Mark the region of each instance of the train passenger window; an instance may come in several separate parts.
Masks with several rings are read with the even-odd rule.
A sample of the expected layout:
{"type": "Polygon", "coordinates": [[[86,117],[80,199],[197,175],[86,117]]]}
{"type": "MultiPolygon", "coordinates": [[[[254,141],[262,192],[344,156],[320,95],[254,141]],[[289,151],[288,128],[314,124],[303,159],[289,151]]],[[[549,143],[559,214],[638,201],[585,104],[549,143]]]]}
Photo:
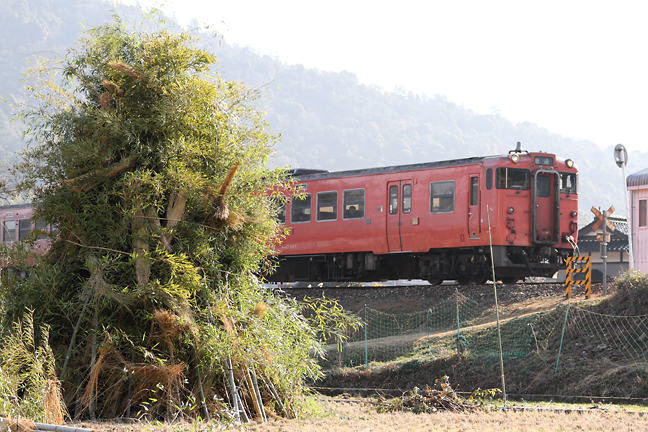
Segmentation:
{"type": "Polygon", "coordinates": [[[551,179],[547,176],[538,176],[536,180],[536,192],[538,197],[549,197],[551,194],[551,179]]]}
{"type": "Polygon", "coordinates": [[[317,193],[317,206],[316,221],[326,221],[337,220],[337,202],[338,194],[336,190],[332,192],[323,192],[317,193]]]}
{"type": "Polygon", "coordinates": [[[638,226],[640,227],[644,227],[648,226],[647,222],[647,202],[648,200],[642,199],[644,200],[639,200],[639,215],[638,226]]]}
{"type": "MultiPolygon", "coordinates": [[[[47,234],[47,224],[45,221],[37,220],[35,223],[35,229],[40,231],[39,232],[37,236],[37,240],[40,240],[48,238],[47,237],[46,232],[47,234]]],[[[284,198],[284,223],[285,221],[285,196],[284,198]]]]}
{"type": "Polygon", "coordinates": [[[3,223],[3,242],[8,243],[12,242],[16,240],[16,220],[5,220],[3,223]]]}
{"type": "Polygon", "coordinates": [[[397,214],[398,212],[398,186],[394,185],[391,185],[389,191],[389,214],[397,214]]]}
{"type": "Polygon", "coordinates": [[[560,173],[561,184],[560,191],[562,193],[577,194],[577,173],[560,173]]]}
{"type": "Polygon", "coordinates": [[[486,188],[487,190],[491,190],[493,185],[493,172],[492,168],[488,168],[486,172],[486,188]]]}
{"type": "Polygon", "coordinates": [[[32,224],[30,219],[23,219],[19,220],[19,227],[18,240],[22,240],[28,237],[28,236],[31,231],[32,224]]]}
{"type": "Polygon", "coordinates": [[[305,223],[311,221],[311,193],[306,193],[301,195],[300,197],[296,196],[292,196],[291,203],[291,223],[305,223]]]}
{"type": "Polygon", "coordinates": [[[449,213],[454,211],[454,198],[455,186],[454,181],[443,181],[441,182],[434,182],[430,183],[430,213],[449,213]]]}
{"type": "MultiPolygon", "coordinates": [[[[287,204],[287,200],[285,196],[271,196],[270,199],[270,205],[275,217],[280,224],[285,224],[286,220],[287,204]]],[[[38,225],[38,220],[35,228],[40,229],[38,225]]]]}
{"type": "Polygon", "coordinates": [[[496,172],[496,189],[507,189],[528,190],[530,187],[530,171],[526,169],[512,168],[507,168],[499,167],[496,172]]]}
{"type": "Polygon", "coordinates": [[[478,205],[479,189],[478,181],[478,177],[471,177],[471,201],[470,206],[474,206],[478,205]]]}
{"type": "Polygon", "coordinates": [[[354,189],[352,190],[345,190],[343,194],[343,207],[344,214],[343,215],[343,219],[360,219],[364,218],[365,212],[365,189],[354,189]]]}
{"type": "Polygon", "coordinates": [[[402,207],[402,211],[405,215],[411,212],[412,198],[412,186],[409,184],[404,184],[403,187],[402,197],[403,201],[402,207]]]}

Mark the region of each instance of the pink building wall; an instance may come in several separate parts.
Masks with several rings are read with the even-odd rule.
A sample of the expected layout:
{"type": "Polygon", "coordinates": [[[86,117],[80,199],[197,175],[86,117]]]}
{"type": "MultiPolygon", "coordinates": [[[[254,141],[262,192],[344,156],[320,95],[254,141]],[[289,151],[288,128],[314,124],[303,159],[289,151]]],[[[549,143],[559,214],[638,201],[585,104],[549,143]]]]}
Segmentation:
{"type": "Polygon", "coordinates": [[[639,205],[640,200],[648,200],[648,185],[641,185],[639,186],[632,186],[628,187],[630,194],[630,211],[631,215],[630,220],[631,226],[634,270],[646,273],[648,273],[648,226],[639,226],[639,205]]]}

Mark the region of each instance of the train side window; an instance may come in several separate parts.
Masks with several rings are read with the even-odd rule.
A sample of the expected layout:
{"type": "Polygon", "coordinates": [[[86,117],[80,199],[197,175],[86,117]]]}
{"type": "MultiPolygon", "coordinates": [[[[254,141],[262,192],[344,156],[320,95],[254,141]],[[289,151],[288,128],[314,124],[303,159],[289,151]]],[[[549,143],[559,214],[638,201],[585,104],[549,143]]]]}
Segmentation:
{"type": "Polygon", "coordinates": [[[640,227],[644,227],[648,226],[647,222],[647,202],[648,200],[644,199],[643,200],[639,200],[639,215],[638,226],[640,227]]]}
{"type": "Polygon", "coordinates": [[[32,224],[30,219],[20,219],[19,221],[18,228],[19,226],[18,239],[22,240],[28,237],[30,232],[32,228],[32,224]]]}
{"type": "Polygon", "coordinates": [[[563,193],[573,194],[577,194],[578,190],[577,189],[577,173],[571,173],[561,172],[560,175],[561,183],[560,192],[563,193]]]}
{"type": "Polygon", "coordinates": [[[332,221],[337,220],[337,204],[338,194],[336,190],[331,192],[321,192],[317,193],[317,206],[316,221],[332,221]]]}
{"type": "Polygon", "coordinates": [[[479,190],[478,177],[471,177],[471,206],[475,206],[478,205],[479,190]]]}
{"type": "Polygon", "coordinates": [[[405,184],[404,186],[403,184],[402,198],[403,202],[402,207],[402,211],[405,215],[411,212],[412,198],[412,186],[409,184],[405,184]]]}
{"type": "MultiPolygon", "coordinates": [[[[47,223],[44,221],[40,220],[36,220],[34,225],[36,230],[40,230],[37,236],[37,240],[42,240],[47,238],[47,223]]],[[[285,221],[285,207],[284,209],[284,223],[285,221]]],[[[285,197],[284,199],[284,207],[285,205],[285,197]]]]}
{"type": "Polygon", "coordinates": [[[311,193],[302,193],[300,197],[294,195],[291,199],[291,223],[305,223],[311,221],[311,193]]]}
{"type": "Polygon", "coordinates": [[[394,185],[391,185],[389,191],[389,214],[397,214],[398,212],[398,186],[394,185]]]}
{"type": "Polygon", "coordinates": [[[5,220],[3,223],[3,242],[8,243],[12,242],[16,240],[16,220],[5,220]]]}
{"type": "Polygon", "coordinates": [[[536,182],[537,196],[540,197],[549,197],[551,194],[551,179],[547,176],[537,176],[536,182]]]}
{"type": "Polygon", "coordinates": [[[526,169],[499,167],[496,172],[496,189],[507,189],[528,190],[530,187],[530,171],[526,169]]]}
{"type": "Polygon", "coordinates": [[[281,224],[286,224],[287,204],[287,200],[285,196],[271,196],[270,199],[270,204],[276,220],[281,224]]]}
{"type": "Polygon", "coordinates": [[[434,182],[430,183],[430,213],[449,213],[454,211],[454,201],[455,185],[454,181],[443,181],[441,182],[434,182]]]}
{"type": "Polygon", "coordinates": [[[491,190],[493,185],[493,172],[492,168],[488,168],[486,172],[486,188],[487,190],[491,190]]]}
{"type": "Polygon", "coordinates": [[[344,213],[343,215],[343,219],[359,219],[364,218],[365,212],[365,189],[354,189],[352,190],[345,190],[343,193],[343,209],[344,213]]]}

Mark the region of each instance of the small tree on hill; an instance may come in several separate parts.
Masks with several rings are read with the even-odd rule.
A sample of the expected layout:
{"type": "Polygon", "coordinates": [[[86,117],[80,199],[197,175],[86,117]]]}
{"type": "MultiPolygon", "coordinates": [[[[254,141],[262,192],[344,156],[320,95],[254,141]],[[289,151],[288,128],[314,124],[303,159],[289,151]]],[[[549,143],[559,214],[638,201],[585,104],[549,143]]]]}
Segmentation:
{"type": "Polygon", "coordinates": [[[149,33],[128,31],[118,18],[113,24],[95,28],[68,52],[61,65],[63,84],[58,87],[48,74],[58,70],[44,65],[31,71],[31,76],[41,78],[40,85],[28,87],[41,103],[22,112],[33,140],[12,171],[19,190],[33,192],[38,206],[34,217],[57,227],[49,252],[26,279],[3,285],[6,329],[31,309],[35,323],[47,323],[67,405],[72,414],[107,417],[127,415],[172,418],[189,413],[205,416],[224,411],[262,416],[268,408],[283,416],[294,415],[296,398],[305,379],[316,377],[320,371],[310,352],[321,350],[315,330],[300,313],[300,305],[258,288],[257,275],[273,266],[269,257],[280,233],[264,191],[281,184],[282,170],[266,170],[275,137],[250,103],[257,94],[241,84],[209,74],[216,57],[193,47],[194,37],[162,30],[149,33]]]}

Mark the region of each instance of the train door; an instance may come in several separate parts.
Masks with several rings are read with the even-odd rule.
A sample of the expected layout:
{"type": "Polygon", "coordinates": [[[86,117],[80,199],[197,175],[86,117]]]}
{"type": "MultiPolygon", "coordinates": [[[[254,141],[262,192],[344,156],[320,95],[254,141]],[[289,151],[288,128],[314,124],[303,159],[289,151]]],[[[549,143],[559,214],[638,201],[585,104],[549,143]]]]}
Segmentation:
{"type": "Polygon", "coordinates": [[[534,180],[534,188],[532,196],[532,232],[534,244],[557,244],[560,240],[559,232],[560,212],[560,183],[559,174],[552,170],[547,170],[539,169],[533,172],[534,180]]]}
{"type": "Polygon", "coordinates": [[[398,180],[388,182],[387,189],[388,206],[387,219],[387,234],[388,252],[413,251],[412,225],[410,215],[412,211],[412,180],[398,180]]]}
{"type": "Polygon", "coordinates": [[[470,187],[468,211],[468,235],[469,239],[479,239],[481,235],[481,222],[480,199],[479,174],[470,174],[470,187]]]}

